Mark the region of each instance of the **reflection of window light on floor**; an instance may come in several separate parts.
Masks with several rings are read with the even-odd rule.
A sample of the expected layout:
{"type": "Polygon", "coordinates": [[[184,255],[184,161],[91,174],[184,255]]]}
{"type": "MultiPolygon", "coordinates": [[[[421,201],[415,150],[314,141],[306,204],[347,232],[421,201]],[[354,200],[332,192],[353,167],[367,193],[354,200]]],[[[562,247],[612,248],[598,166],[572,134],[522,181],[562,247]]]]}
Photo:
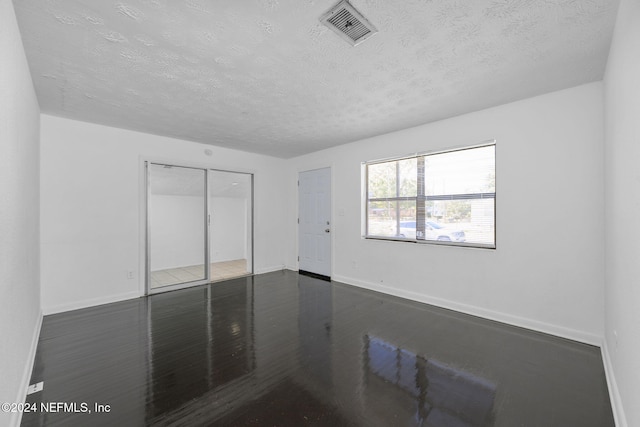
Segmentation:
{"type": "Polygon", "coordinates": [[[376,337],[366,336],[365,370],[384,380],[385,384],[389,384],[406,393],[416,400],[418,411],[416,417],[421,420],[428,420],[431,425],[482,426],[491,414],[496,394],[496,384],[485,379],[454,367],[448,366],[436,360],[426,358],[376,337]]]}
{"type": "Polygon", "coordinates": [[[241,329],[240,325],[236,322],[232,322],[230,326],[230,329],[233,336],[237,336],[240,334],[241,330],[241,329]]]}

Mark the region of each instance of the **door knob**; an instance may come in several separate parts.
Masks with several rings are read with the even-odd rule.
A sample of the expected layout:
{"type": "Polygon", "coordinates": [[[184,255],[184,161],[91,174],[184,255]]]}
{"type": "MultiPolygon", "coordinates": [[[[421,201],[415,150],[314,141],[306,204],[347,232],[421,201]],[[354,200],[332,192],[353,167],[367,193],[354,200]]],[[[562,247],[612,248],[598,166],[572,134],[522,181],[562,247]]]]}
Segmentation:
{"type": "Polygon", "coordinates": [[[330,229],[328,228],[326,229],[325,230],[326,233],[330,233],[330,229]]]}

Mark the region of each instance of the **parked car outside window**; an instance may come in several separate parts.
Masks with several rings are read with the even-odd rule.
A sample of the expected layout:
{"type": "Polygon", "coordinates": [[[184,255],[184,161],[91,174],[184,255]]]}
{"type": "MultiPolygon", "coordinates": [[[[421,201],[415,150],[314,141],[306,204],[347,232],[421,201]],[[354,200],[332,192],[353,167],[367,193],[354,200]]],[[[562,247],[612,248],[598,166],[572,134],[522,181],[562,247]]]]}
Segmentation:
{"type": "MultiPolygon", "coordinates": [[[[443,225],[432,221],[425,221],[425,233],[424,240],[450,241],[453,242],[465,242],[465,232],[462,230],[458,230],[447,225],[443,225]]],[[[412,237],[416,236],[416,221],[401,221],[400,224],[399,237],[412,237]]]]}

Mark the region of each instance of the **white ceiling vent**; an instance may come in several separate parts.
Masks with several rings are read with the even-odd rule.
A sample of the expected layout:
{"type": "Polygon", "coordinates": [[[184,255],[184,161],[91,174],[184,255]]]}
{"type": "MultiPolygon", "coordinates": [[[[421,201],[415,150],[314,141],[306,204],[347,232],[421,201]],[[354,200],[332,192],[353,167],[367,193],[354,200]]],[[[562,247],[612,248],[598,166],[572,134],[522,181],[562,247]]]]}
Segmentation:
{"type": "Polygon", "coordinates": [[[321,17],[320,21],[343,38],[355,46],[377,33],[377,29],[361,14],[346,0],[342,0],[321,17]]]}

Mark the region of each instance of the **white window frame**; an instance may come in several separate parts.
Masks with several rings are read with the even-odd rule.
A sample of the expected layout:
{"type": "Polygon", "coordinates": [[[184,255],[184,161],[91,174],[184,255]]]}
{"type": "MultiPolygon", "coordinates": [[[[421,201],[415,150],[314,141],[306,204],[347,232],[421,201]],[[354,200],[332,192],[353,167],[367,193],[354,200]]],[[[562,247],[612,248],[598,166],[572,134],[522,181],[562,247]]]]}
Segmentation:
{"type": "MultiPolygon", "coordinates": [[[[363,186],[363,228],[362,239],[395,241],[424,244],[468,247],[490,249],[496,249],[496,232],[497,228],[496,219],[496,192],[460,194],[448,194],[425,196],[424,186],[420,186],[420,173],[424,174],[424,163],[419,160],[430,156],[476,149],[491,146],[496,147],[496,140],[490,140],[480,144],[435,151],[417,153],[398,157],[362,162],[363,186]],[[427,201],[446,200],[482,200],[493,199],[494,205],[494,227],[493,244],[486,244],[474,242],[463,242],[428,240],[420,237],[420,232],[424,237],[424,225],[426,219],[424,205],[427,201]],[[369,198],[369,187],[368,167],[375,164],[395,162],[415,158],[418,162],[417,179],[417,193],[415,197],[407,197],[399,196],[397,189],[395,197],[369,198]],[[373,201],[389,201],[398,202],[396,205],[398,210],[401,201],[416,201],[416,238],[410,238],[395,236],[369,235],[369,203],[373,201]]],[[[396,221],[400,223],[400,217],[396,213],[396,221]]],[[[399,183],[397,178],[397,188],[399,183]]]]}

